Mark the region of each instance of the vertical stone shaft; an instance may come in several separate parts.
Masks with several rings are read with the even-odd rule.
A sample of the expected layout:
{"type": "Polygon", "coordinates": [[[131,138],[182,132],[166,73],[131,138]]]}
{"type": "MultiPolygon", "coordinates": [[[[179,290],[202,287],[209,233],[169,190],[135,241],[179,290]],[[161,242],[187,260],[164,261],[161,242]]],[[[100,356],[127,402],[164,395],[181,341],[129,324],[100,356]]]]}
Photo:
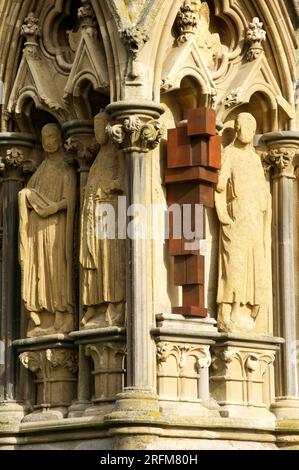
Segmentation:
{"type": "Polygon", "coordinates": [[[278,238],[276,242],[279,246],[279,258],[278,262],[279,270],[280,300],[280,310],[283,314],[281,321],[281,327],[282,335],[285,340],[285,346],[283,352],[284,378],[284,395],[298,397],[298,376],[296,360],[294,360],[294,354],[296,342],[296,313],[295,306],[294,265],[293,240],[293,179],[284,175],[279,180],[278,184],[279,198],[279,207],[277,224],[278,238]]]}
{"type": "Polygon", "coordinates": [[[3,271],[2,276],[2,308],[1,331],[1,339],[4,345],[4,363],[1,367],[4,373],[4,379],[1,383],[1,398],[5,400],[14,400],[15,396],[14,383],[15,385],[15,356],[12,344],[12,341],[17,338],[19,322],[19,297],[17,294],[20,288],[20,279],[18,261],[18,193],[22,188],[22,179],[16,174],[10,177],[7,171],[3,180],[3,239],[2,252],[3,260],[2,267],[3,271]]]}
{"type": "Polygon", "coordinates": [[[277,377],[280,384],[279,393],[285,397],[298,397],[298,374],[296,360],[296,316],[294,274],[294,250],[293,191],[294,177],[293,159],[298,149],[298,133],[290,131],[281,131],[283,132],[264,134],[263,139],[267,144],[269,149],[267,161],[273,168],[273,250],[274,257],[273,264],[275,268],[273,272],[274,282],[274,303],[276,311],[276,333],[282,336],[285,340],[280,359],[280,370],[277,377]]]}
{"type": "MultiPolygon", "coordinates": [[[[132,230],[127,243],[127,268],[128,272],[127,281],[127,290],[128,310],[130,313],[128,316],[128,362],[127,385],[131,387],[143,389],[147,387],[148,383],[148,377],[146,364],[148,363],[149,333],[147,313],[147,241],[142,235],[142,228],[135,214],[132,224],[132,230]]],[[[146,193],[147,189],[146,174],[146,154],[134,151],[126,154],[126,161],[127,169],[126,173],[127,189],[127,201],[128,207],[139,204],[146,208],[146,193]]]]}

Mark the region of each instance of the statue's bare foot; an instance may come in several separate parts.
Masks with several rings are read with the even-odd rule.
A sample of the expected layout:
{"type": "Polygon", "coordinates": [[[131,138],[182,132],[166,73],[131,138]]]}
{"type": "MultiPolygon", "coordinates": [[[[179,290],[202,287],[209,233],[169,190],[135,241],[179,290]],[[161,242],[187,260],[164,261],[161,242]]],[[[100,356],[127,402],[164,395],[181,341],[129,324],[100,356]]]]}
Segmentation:
{"type": "Polygon", "coordinates": [[[32,321],[34,325],[35,326],[39,326],[41,325],[41,321],[38,313],[34,312],[30,312],[30,318],[32,321]]]}

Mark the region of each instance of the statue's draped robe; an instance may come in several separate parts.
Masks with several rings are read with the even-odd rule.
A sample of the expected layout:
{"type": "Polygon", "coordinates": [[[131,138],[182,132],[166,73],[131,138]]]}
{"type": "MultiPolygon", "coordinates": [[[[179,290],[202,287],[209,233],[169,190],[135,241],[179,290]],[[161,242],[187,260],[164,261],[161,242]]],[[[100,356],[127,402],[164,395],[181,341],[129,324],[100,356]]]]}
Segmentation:
{"type": "Polygon", "coordinates": [[[106,303],[117,303],[125,301],[125,240],[117,240],[118,225],[117,221],[118,217],[117,204],[118,196],[123,190],[121,165],[118,165],[119,157],[112,144],[107,143],[100,151],[90,170],[85,192],[82,215],[81,226],[80,262],[83,268],[83,285],[82,298],[84,306],[97,306],[106,303]],[[115,239],[104,238],[100,239],[97,234],[97,225],[99,221],[96,211],[103,204],[111,204],[115,212],[115,239]],[[116,192],[115,185],[119,188],[116,192]]]}
{"type": "Polygon", "coordinates": [[[220,235],[218,293],[217,304],[227,303],[231,304],[235,302],[241,305],[259,306],[268,302],[269,284],[268,268],[270,261],[271,237],[270,233],[271,227],[271,200],[270,191],[265,178],[260,158],[253,150],[242,151],[232,145],[225,150],[223,166],[220,172],[216,195],[216,206],[220,222],[223,216],[231,220],[231,224],[221,224],[220,235]]]}
{"type": "Polygon", "coordinates": [[[72,260],[73,256],[72,249],[74,212],[76,197],[76,176],[74,170],[61,159],[51,160],[46,158],[31,178],[26,188],[19,193],[20,223],[20,261],[22,273],[22,295],[26,308],[30,312],[40,312],[44,310],[53,313],[59,312],[66,313],[73,313],[72,276],[72,260]],[[52,202],[61,202],[64,198],[66,202],[67,208],[47,217],[42,217],[43,210],[52,202]]]}

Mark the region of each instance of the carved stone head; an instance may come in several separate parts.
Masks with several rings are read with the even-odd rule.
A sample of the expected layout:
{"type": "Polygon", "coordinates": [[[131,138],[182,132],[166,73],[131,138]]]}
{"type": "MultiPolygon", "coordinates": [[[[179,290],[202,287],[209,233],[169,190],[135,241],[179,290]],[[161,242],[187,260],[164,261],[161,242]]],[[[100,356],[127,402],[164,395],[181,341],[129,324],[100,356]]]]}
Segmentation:
{"type": "Polygon", "coordinates": [[[49,154],[56,153],[62,146],[62,141],[61,132],[58,126],[54,123],[49,123],[44,126],[42,130],[42,145],[44,150],[49,154]]]}
{"type": "Polygon", "coordinates": [[[101,112],[95,116],[94,121],[94,127],[96,140],[100,145],[104,145],[107,143],[108,139],[108,135],[106,129],[108,124],[110,120],[110,118],[108,114],[104,112],[101,112]]]}
{"type": "Polygon", "coordinates": [[[249,144],[252,142],[255,135],[257,126],[255,118],[249,113],[240,113],[237,117],[235,121],[235,129],[236,141],[238,141],[244,145],[249,144]]]}

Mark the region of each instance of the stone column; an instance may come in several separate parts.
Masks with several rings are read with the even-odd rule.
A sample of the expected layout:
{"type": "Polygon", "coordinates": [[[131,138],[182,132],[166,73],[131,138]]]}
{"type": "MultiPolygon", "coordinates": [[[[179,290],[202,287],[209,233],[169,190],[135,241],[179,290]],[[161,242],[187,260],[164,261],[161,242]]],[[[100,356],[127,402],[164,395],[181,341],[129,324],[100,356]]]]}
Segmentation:
{"type": "MultiPolygon", "coordinates": [[[[66,140],[65,147],[68,155],[77,162],[78,166],[80,193],[79,215],[77,218],[78,223],[76,233],[78,234],[77,245],[77,252],[79,252],[80,228],[80,220],[82,211],[84,195],[84,191],[87,181],[89,171],[93,161],[96,156],[98,147],[95,140],[94,131],[94,126],[93,121],[86,121],[75,120],[64,123],[63,130],[66,140]]],[[[90,371],[89,362],[85,355],[84,346],[79,344],[78,357],[78,386],[77,399],[72,405],[69,410],[69,417],[81,416],[84,411],[90,404],[90,371]]],[[[78,281],[79,287],[79,298],[78,302],[79,318],[79,323],[83,316],[83,312],[81,300],[82,298],[81,290],[82,286],[82,271],[78,260],[78,271],[79,277],[78,281]]]]}
{"type": "Polygon", "coordinates": [[[23,170],[31,171],[34,164],[29,157],[36,139],[30,134],[4,132],[0,134],[0,168],[3,173],[2,192],[2,216],[3,220],[2,259],[1,312],[1,352],[2,350],[0,365],[1,374],[0,397],[1,404],[0,409],[0,422],[19,422],[24,415],[24,409],[21,403],[18,403],[16,387],[17,365],[16,358],[12,343],[20,335],[20,298],[18,294],[20,290],[20,276],[18,258],[18,192],[23,188],[23,170]]]}
{"type": "Polygon", "coordinates": [[[121,103],[110,104],[107,110],[117,122],[108,126],[108,134],[117,147],[123,150],[126,161],[126,191],[128,216],[134,218],[130,221],[130,233],[127,238],[127,380],[127,386],[123,392],[117,396],[115,411],[107,416],[107,420],[116,420],[132,414],[136,417],[146,418],[159,415],[159,409],[158,398],[153,389],[154,385],[151,380],[150,359],[154,346],[150,336],[150,327],[154,320],[148,311],[150,286],[148,282],[147,264],[149,249],[149,245],[147,237],[142,236],[142,222],[138,221],[137,213],[132,208],[133,203],[148,208],[150,199],[148,195],[149,187],[147,161],[150,157],[150,151],[157,147],[164,132],[160,124],[156,119],[162,114],[164,108],[150,103],[144,107],[139,103],[121,103]]]}
{"type": "Polygon", "coordinates": [[[296,359],[296,318],[294,272],[293,195],[294,173],[293,160],[299,148],[299,133],[291,131],[282,131],[266,134],[261,138],[268,145],[268,152],[265,161],[272,169],[273,193],[273,238],[274,268],[273,272],[274,282],[276,326],[278,335],[283,337],[285,342],[281,352],[279,378],[278,383],[283,384],[277,394],[282,395],[277,397],[272,409],[279,419],[299,419],[298,373],[296,359]]]}

